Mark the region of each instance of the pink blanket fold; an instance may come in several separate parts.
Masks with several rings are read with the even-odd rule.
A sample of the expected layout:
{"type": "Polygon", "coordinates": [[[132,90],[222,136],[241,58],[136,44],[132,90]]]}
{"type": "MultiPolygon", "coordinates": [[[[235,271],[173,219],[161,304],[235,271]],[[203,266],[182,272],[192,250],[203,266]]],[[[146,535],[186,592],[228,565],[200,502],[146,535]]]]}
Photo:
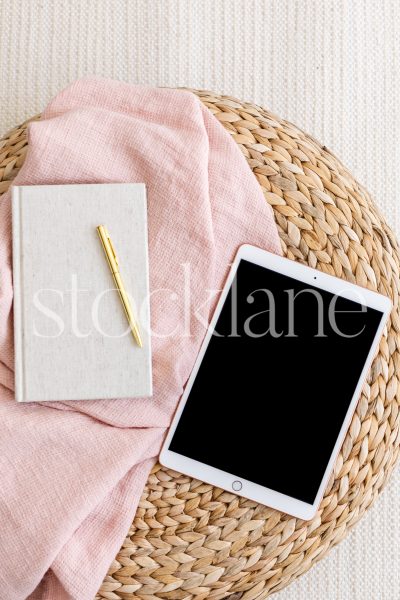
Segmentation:
{"type": "Polygon", "coordinates": [[[205,322],[209,319],[235,253],[241,243],[251,243],[279,253],[280,245],[271,210],[237,145],[210,112],[189,92],[152,88],[96,78],[77,81],[59,94],[48,106],[41,121],[29,126],[29,153],[15,184],[50,184],[96,182],[143,182],[147,185],[149,237],[154,396],[147,398],[18,405],[13,398],[12,280],[11,261],[11,205],[9,192],[0,198],[0,597],[6,600],[40,599],[59,600],[67,599],[86,600],[94,597],[127,532],[150,469],[156,458],[166,431],[205,334],[205,322]],[[186,279],[190,279],[190,329],[182,297],[186,279]]]}

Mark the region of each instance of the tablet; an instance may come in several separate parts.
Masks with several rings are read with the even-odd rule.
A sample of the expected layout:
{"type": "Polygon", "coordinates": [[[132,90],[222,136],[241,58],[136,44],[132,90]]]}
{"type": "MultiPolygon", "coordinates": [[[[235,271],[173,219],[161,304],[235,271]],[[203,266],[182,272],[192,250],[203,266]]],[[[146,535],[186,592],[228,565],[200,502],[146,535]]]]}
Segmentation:
{"type": "Polygon", "coordinates": [[[231,269],[192,372],[161,451],[160,462],[165,466],[303,519],[311,519],[317,510],[350,422],[391,308],[391,301],[386,297],[324,273],[249,245],[240,247],[231,269]]]}

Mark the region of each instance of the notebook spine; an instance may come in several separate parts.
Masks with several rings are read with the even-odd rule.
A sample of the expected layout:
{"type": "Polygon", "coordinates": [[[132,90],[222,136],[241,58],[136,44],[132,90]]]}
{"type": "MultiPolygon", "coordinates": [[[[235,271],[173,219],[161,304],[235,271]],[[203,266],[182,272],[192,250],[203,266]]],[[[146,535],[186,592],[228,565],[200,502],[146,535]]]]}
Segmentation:
{"type": "Polygon", "coordinates": [[[14,330],[14,350],[15,362],[14,366],[15,376],[15,399],[19,402],[25,401],[24,386],[24,363],[22,337],[22,323],[23,319],[22,312],[23,308],[22,305],[21,282],[23,265],[22,264],[23,256],[22,252],[21,203],[20,199],[21,191],[20,187],[14,186],[12,189],[12,225],[13,247],[13,308],[14,330]]]}

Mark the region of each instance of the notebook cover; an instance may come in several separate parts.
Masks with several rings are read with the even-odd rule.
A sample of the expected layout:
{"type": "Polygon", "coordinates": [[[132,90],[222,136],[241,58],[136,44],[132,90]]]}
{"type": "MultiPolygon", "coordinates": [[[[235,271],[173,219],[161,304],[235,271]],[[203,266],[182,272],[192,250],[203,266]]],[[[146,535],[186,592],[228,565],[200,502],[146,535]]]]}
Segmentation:
{"type": "Polygon", "coordinates": [[[98,184],[31,186],[13,186],[12,191],[15,372],[15,396],[19,402],[134,397],[151,396],[152,390],[146,189],[145,184],[98,184]],[[129,330],[127,320],[96,230],[99,224],[106,225],[117,252],[122,276],[140,326],[143,348],[136,344],[129,330]]]}

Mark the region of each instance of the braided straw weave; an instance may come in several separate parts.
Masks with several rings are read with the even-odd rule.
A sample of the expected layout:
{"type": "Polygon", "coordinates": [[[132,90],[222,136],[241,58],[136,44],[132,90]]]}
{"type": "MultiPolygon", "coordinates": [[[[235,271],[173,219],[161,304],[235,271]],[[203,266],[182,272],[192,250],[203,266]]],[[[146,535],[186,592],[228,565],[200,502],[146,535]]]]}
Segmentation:
{"type": "MultiPolygon", "coordinates": [[[[390,296],[394,305],[392,313],[318,513],[312,521],[305,522],[156,465],[150,475],[135,517],[122,548],[113,562],[96,598],[109,600],[214,599],[248,600],[263,598],[289,584],[293,579],[306,571],[334,545],[342,539],[376,498],[391,472],[398,456],[400,439],[399,430],[399,247],[392,232],[368,194],[334,156],[326,148],[294,126],[256,105],[208,92],[193,90],[238,143],[274,211],[285,256],[390,296]]],[[[6,191],[22,164],[27,150],[26,122],[8,133],[0,142],[0,194],[6,191]]]]}

